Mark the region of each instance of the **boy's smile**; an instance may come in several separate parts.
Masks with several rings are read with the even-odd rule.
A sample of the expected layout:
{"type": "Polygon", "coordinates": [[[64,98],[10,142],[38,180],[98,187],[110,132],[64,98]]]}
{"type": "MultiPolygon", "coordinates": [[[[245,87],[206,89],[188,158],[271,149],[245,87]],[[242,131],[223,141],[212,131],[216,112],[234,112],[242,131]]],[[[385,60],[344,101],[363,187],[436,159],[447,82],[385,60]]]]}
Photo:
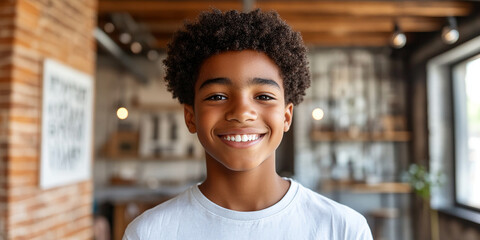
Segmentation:
{"type": "Polygon", "coordinates": [[[190,132],[196,132],[199,139],[205,149],[207,161],[217,161],[227,168],[234,171],[244,171],[254,169],[265,161],[275,161],[275,151],[281,141],[284,131],[288,130],[292,119],[293,103],[285,104],[283,82],[279,68],[265,53],[249,50],[224,52],[207,58],[201,66],[195,86],[194,106],[185,105],[185,119],[190,132]]]}

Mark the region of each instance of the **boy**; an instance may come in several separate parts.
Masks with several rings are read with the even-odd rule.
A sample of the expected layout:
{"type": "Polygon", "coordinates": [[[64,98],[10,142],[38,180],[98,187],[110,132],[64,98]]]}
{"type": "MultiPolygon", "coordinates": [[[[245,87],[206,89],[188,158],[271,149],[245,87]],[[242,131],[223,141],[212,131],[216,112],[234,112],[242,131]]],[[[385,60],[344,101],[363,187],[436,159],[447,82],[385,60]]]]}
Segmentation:
{"type": "Polygon", "coordinates": [[[326,198],[305,188],[293,180],[280,177],[275,171],[275,151],[292,122],[293,106],[301,102],[310,81],[306,52],[300,34],[294,31],[273,12],[266,13],[258,10],[247,13],[232,11],[224,13],[215,10],[200,15],[198,22],[186,24],[184,29],[177,32],[169,46],[165,62],[166,70],[166,80],[168,88],[184,107],[185,122],[190,132],[195,133],[205,150],[206,156],[207,176],[204,182],[191,188],[178,196],[146,212],[133,221],[126,230],[123,240],[149,239],[368,239],[372,237],[365,218],[353,210],[326,198]]]}

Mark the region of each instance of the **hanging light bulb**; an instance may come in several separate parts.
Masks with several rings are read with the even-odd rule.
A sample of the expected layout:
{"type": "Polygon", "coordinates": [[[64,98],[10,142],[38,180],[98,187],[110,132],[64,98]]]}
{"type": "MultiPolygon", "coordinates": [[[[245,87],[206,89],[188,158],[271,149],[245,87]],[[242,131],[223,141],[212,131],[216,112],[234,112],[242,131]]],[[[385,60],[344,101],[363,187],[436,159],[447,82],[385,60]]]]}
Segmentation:
{"type": "Polygon", "coordinates": [[[115,29],[115,27],[113,23],[109,22],[107,22],[106,24],[105,22],[104,29],[106,33],[112,33],[115,29]]]}
{"type": "Polygon", "coordinates": [[[131,39],[132,41],[132,37],[129,33],[123,32],[125,33],[121,33],[119,37],[120,42],[124,43],[122,44],[126,44],[130,43],[131,39]]]}
{"type": "Polygon", "coordinates": [[[323,119],[324,115],[324,111],[320,108],[316,108],[312,111],[312,115],[313,119],[318,121],[322,119],[323,119]]]}
{"type": "Polygon", "coordinates": [[[452,44],[456,42],[459,38],[459,33],[457,27],[457,23],[455,18],[450,16],[450,17],[447,18],[448,22],[448,24],[442,28],[442,37],[443,41],[447,44],[452,44]]]}
{"type": "Polygon", "coordinates": [[[149,50],[147,54],[147,57],[150,61],[154,61],[158,59],[159,55],[157,51],[152,49],[153,50],[149,50]]]}
{"type": "Polygon", "coordinates": [[[142,50],[142,45],[138,42],[137,41],[133,42],[130,46],[130,50],[134,53],[137,54],[141,52],[142,50]]]}
{"type": "Polygon", "coordinates": [[[406,35],[402,32],[396,21],[394,24],[394,32],[391,39],[391,45],[395,48],[399,49],[405,46],[405,45],[407,41],[406,35]]]}
{"type": "Polygon", "coordinates": [[[127,118],[128,116],[128,109],[124,107],[119,107],[117,110],[117,117],[121,120],[123,120],[127,118]]]}

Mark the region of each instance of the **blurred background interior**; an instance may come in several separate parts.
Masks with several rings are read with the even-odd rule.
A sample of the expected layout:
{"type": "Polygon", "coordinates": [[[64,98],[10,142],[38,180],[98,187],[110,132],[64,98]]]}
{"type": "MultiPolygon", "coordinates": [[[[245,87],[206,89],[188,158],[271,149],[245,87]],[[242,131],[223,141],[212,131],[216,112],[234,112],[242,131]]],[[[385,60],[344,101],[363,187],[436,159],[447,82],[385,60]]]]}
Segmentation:
{"type": "MultiPolygon", "coordinates": [[[[362,213],[367,219],[375,239],[407,240],[412,239],[480,239],[480,1],[421,1],[379,0],[368,1],[274,0],[214,1],[192,0],[179,1],[159,0],[1,0],[0,5],[0,152],[1,158],[0,239],[93,239],[120,239],[128,223],[145,210],[174,196],[205,177],[204,154],[195,136],[188,132],[183,121],[183,109],[166,90],[162,80],[164,75],[162,63],[168,41],[185,20],[193,20],[202,11],[211,9],[248,11],[252,9],[275,10],[295,30],[300,31],[308,47],[312,84],[303,103],[295,108],[294,123],[277,152],[277,170],[280,175],[293,178],[308,187],[362,213]],[[52,59],[92,77],[92,109],[82,115],[91,116],[93,129],[88,144],[92,145],[88,176],[76,181],[44,185],[43,178],[45,125],[50,123],[45,102],[46,59],[52,59]]],[[[75,115],[60,126],[74,129],[75,115]]]]}

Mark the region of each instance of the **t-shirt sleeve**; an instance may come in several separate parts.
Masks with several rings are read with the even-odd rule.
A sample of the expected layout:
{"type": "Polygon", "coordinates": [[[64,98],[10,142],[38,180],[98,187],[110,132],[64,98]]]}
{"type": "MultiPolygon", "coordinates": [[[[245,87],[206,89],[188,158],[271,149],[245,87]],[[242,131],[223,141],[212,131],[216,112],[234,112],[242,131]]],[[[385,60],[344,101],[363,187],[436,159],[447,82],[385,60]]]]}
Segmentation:
{"type": "Polygon", "coordinates": [[[373,240],[373,237],[369,226],[367,222],[365,217],[359,213],[349,208],[348,207],[346,213],[348,213],[346,218],[344,219],[346,225],[345,234],[341,239],[350,240],[352,239],[357,240],[373,240]]]}
{"type": "Polygon", "coordinates": [[[146,235],[148,235],[148,228],[144,218],[142,217],[145,215],[140,215],[140,216],[133,220],[127,227],[122,238],[122,240],[137,240],[148,239],[146,235]]]}
{"type": "Polygon", "coordinates": [[[373,237],[371,231],[367,222],[365,218],[363,217],[362,216],[362,220],[358,227],[359,229],[358,234],[356,239],[359,240],[373,240],[373,237]]]}
{"type": "Polygon", "coordinates": [[[127,229],[126,229],[124,234],[122,240],[139,240],[142,239],[138,236],[137,231],[138,231],[136,225],[131,223],[131,224],[128,225],[127,229]]]}

